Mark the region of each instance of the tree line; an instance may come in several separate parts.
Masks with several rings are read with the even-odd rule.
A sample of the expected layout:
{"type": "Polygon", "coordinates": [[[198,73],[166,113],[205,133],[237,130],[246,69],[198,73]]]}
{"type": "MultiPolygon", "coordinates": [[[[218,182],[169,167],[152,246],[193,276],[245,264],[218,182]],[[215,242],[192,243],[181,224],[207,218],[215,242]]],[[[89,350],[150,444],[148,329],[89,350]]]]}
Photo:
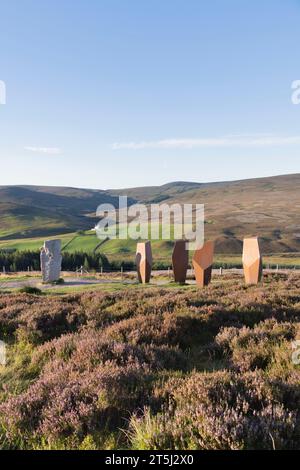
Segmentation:
{"type": "MultiPolygon", "coordinates": [[[[0,269],[7,272],[26,271],[40,271],[40,251],[0,251],[0,269]]],[[[81,252],[70,253],[68,252],[62,252],[62,270],[69,271],[74,271],[82,266],[88,271],[93,270],[110,269],[110,264],[106,256],[100,253],[92,254],[81,252]]]]}
{"type": "MultiPolygon", "coordinates": [[[[82,267],[87,271],[118,271],[122,270],[127,271],[132,271],[136,269],[135,261],[109,261],[107,257],[102,253],[68,252],[62,252],[62,270],[67,271],[74,271],[82,267]]],[[[0,272],[35,271],[40,271],[40,251],[28,251],[6,250],[0,250],[0,272]]],[[[242,262],[214,262],[213,267],[216,269],[221,268],[225,269],[242,268],[242,262]]],[[[171,262],[163,261],[154,261],[153,266],[153,270],[166,270],[171,267],[171,262]]],[[[269,268],[276,269],[279,265],[273,264],[263,265],[269,268]]],[[[281,264],[280,269],[290,268],[293,266],[281,264]]],[[[295,266],[295,269],[300,269],[300,266],[295,266]]]]}

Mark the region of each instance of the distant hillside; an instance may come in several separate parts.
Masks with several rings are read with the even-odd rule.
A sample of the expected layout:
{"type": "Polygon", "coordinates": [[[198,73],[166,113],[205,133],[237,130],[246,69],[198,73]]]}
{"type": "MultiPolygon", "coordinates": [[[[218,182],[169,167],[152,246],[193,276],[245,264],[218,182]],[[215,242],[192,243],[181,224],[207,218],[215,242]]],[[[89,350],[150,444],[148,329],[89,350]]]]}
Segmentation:
{"type": "Polygon", "coordinates": [[[198,189],[204,185],[200,183],[180,182],[174,182],[159,186],[143,187],[122,189],[120,190],[109,190],[108,193],[115,196],[122,195],[126,195],[131,198],[141,203],[156,203],[165,201],[168,199],[176,197],[191,190],[198,189]]]}
{"type": "Polygon", "coordinates": [[[261,236],[261,245],[264,253],[300,252],[300,174],[291,175],[257,179],[246,180],[202,186],[174,197],[170,202],[191,203],[204,203],[206,219],[205,233],[207,238],[213,238],[216,242],[216,248],[218,252],[227,253],[237,253],[241,251],[242,240],[246,236],[257,235],[261,236]]]}
{"type": "Polygon", "coordinates": [[[300,174],[229,182],[207,183],[174,182],[161,186],[112,190],[94,190],[58,187],[12,186],[0,187],[0,240],[7,240],[49,236],[91,229],[96,222],[95,211],[100,203],[111,203],[118,206],[118,195],[127,195],[130,203],[139,202],[150,203],[157,202],[201,203],[205,204],[206,218],[206,237],[214,239],[218,253],[240,253],[243,237],[251,235],[259,235],[262,240],[262,248],[265,253],[300,252],[300,174]]]}
{"type": "Polygon", "coordinates": [[[77,230],[87,230],[93,227],[97,220],[94,216],[95,211],[98,205],[102,203],[110,203],[117,204],[119,199],[104,191],[100,191],[84,189],[53,187],[13,186],[2,186],[0,189],[0,239],[6,239],[25,238],[37,236],[47,236],[64,233],[73,232],[77,230]]]}

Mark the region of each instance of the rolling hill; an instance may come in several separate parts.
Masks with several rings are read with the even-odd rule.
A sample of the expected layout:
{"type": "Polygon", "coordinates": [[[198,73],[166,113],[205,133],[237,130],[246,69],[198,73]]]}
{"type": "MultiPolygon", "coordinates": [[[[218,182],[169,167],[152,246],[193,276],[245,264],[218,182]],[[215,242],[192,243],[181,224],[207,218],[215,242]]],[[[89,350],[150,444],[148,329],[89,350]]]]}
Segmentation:
{"type": "Polygon", "coordinates": [[[92,228],[97,221],[95,214],[95,210],[99,204],[106,203],[118,204],[118,198],[105,191],[72,188],[54,187],[10,186],[2,186],[0,189],[0,239],[4,240],[54,235],[82,230],[88,230],[92,228]]]}
{"type": "MultiPolygon", "coordinates": [[[[205,228],[206,237],[216,240],[216,252],[230,254],[240,253],[244,236],[257,235],[261,237],[262,248],[265,253],[294,253],[300,250],[300,174],[289,175],[229,182],[204,183],[175,182],[160,186],[114,190],[95,190],[59,187],[27,186],[0,186],[0,246],[21,248],[28,239],[32,246],[39,243],[39,238],[62,235],[70,246],[80,246],[79,239],[73,240],[77,232],[82,230],[87,231],[92,228],[97,220],[94,213],[100,203],[111,203],[118,206],[118,195],[128,195],[130,205],[135,202],[152,203],[205,203],[206,223],[205,228]]],[[[82,237],[83,252],[85,241],[92,247],[97,247],[97,240],[92,240],[93,234],[89,233],[87,237],[82,237]]],[[[119,245],[118,241],[109,241],[108,246],[110,251],[116,252],[119,245]]],[[[123,253],[133,250],[129,242],[127,247],[122,244],[123,253]]]]}

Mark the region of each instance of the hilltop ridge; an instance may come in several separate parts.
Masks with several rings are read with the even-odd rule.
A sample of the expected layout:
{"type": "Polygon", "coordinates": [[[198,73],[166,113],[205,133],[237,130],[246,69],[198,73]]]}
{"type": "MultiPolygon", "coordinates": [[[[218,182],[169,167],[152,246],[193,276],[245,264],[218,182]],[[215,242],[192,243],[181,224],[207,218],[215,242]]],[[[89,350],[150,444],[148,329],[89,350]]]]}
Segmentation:
{"type": "Polygon", "coordinates": [[[158,186],[102,190],[67,187],[32,186],[28,185],[8,186],[0,186],[0,240],[5,240],[49,236],[91,229],[97,221],[95,212],[99,204],[110,203],[118,207],[118,195],[128,195],[129,204],[138,203],[197,203],[205,205],[206,221],[206,237],[215,239],[217,251],[225,253],[233,253],[240,252],[243,236],[260,234],[263,250],[268,253],[295,252],[300,249],[300,174],[293,174],[271,177],[224,182],[202,183],[178,181],[158,186]]]}

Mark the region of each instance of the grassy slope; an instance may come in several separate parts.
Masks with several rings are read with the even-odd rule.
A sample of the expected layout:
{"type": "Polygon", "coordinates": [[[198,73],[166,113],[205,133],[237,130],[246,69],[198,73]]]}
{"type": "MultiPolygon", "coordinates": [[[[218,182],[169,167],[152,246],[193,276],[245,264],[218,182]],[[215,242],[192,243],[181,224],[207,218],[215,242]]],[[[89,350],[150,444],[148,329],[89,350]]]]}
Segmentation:
{"type": "Polygon", "coordinates": [[[139,188],[126,191],[131,197],[136,196],[142,200],[149,202],[163,194],[166,194],[168,204],[177,203],[196,203],[205,205],[206,226],[205,231],[207,238],[215,239],[217,252],[230,254],[241,252],[242,238],[249,236],[260,235],[262,243],[262,248],[265,253],[275,253],[299,251],[300,245],[300,226],[299,222],[300,174],[231,182],[196,185],[191,189],[187,185],[176,183],[159,188],[139,188]]]}
{"type": "MultiPolygon", "coordinates": [[[[137,188],[125,190],[97,191],[68,188],[18,187],[0,187],[0,247],[14,248],[18,249],[39,248],[44,238],[56,235],[67,239],[74,236],[74,232],[80,229],[90,229],[97,220],[90,216],[100,202],[116,202],[117,194],[127,194],[131,202],[135,199],[148,203],[155,201],[174,203],[205,203],[206,219],[205,233],[207,238],[215,239],[217,253],[240,255],[242,248],[242,239],[246,236],[257,235],[261,237],[263,254],[299,252],[300,242],[300,226],[298,222],[299,217],[300,175],[284,176],[215,184],[173,183],[159,187],[137,188]]],[[[130,256],[134,256],[135,243],[131,241],[125,242],[117,240],[111,241],[101,248],[107,254],[117,258],[130,256]]],[[[68,247],[68,251],[93,251],[97,245],[97,239],[91,234],[83,237],[76,237],[68,247]]],[[[165,258],[170,256],[170,246],[166,249],[164,243],[154,242],[154,248],[160,250],[159,256],[165,258]]]]}
{"type": "Polygon", "coordinates": [[[300,205],[299,201],[300,191],[300,175],[291,175],[278,177],[258,179],[228,183],[222,186],[218,185],[208,187],[187,192],[179,198],[173,198],[174,202],[196,202],[205,204],[206,220],[210,222],[205,229],[207,238],[215,239],[217,251],[225,253],[238,253],[241,249],[241,240],[246,236],[260,235],[261,239],[263,252],[272,253],[299,251],[300,245],[300,232],[299,217],[300,205]]]}
{"type": "MultiPolygon", "coordinates": [[[[99,241],[94,232],[87,232],[83,235],[79,235],[75,233],[58,235],[62,242],[63,251],[72,253],[80,251],[87,253],[92,253],[96,250],[101,252],[107,256],[109,260],[118,262],[125,261],[135,261],[136,240],[109,240],[97,249],[99,241]]],[[[0,241],[0,249],[15,249],[21,251],[36,251],[40,249],[44,242],[44,238],[34,238],[32,239],[27,239],[4,241],[0,241]]],[[[298,253],[280,253],[265,255],[263,259],[265,264],[295,267],[293,266],[300,266],[300,257],[298,253]]],[[[171,259],[173,247],[172,241],[152,241],[153,258],[155,262],[171,263],[171,259]]],[[[215,254],[215,263],[232,264],[236,265],[242,263],[242,255],[226,254],[215,254]]],[[[48,237],[51,239],[56,237],[48,237]]]]}
{"type": "Polygon", "coordinates": [[[82,230],[86,230],[92,228],[97,220],[94,216],[96,210],[99,204],[106,203],[118,203],[116,198],[103,191],[71,188],[10,186],[0,188],[0,238],[5,239],[29,238],[54,235],[82,230]]]}

